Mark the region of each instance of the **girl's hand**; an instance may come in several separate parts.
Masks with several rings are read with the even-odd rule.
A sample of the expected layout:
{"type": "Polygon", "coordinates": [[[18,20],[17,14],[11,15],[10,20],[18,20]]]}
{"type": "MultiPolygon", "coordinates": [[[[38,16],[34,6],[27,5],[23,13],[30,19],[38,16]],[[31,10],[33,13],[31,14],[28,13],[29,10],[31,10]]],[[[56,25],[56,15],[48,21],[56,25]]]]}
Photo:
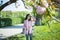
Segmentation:
{"type": "Polygon", "coordinates": [[[31,21],[35,21],[37,20],[33,17],[32,16],[31,21]]]}

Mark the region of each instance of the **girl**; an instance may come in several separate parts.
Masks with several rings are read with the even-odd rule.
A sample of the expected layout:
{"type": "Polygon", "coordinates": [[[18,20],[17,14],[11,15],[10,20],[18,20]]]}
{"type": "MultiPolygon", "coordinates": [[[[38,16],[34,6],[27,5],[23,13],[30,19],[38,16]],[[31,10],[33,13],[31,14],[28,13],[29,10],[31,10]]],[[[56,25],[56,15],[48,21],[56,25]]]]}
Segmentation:
{"type": "Polygon", "coordinates": [[[30,14],[27,14],[25,19],[24,22],[24,32],[26,36],[26,40],[30,40],[28,38],[29,35],[30,39],[31,40],[32,40],[32,21],[33,21],[30,14]]]}

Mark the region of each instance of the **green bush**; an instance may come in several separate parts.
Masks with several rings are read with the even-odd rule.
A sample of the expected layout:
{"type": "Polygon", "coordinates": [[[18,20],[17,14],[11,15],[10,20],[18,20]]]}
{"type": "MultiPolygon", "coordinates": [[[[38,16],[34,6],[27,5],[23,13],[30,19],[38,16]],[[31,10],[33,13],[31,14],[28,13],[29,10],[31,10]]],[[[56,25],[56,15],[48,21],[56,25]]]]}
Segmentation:
{"type": "Polygon", "coordinates": [[[12,25],[19,24],[21,23],[21,18],[11,18],[12,20],[12,25]]]}
{"type": "Polygon", "coordinates": [[[9,26],[17,24],[20,24],[24,22],[24,18],[22,17],[20,18],[2,18],[0,19],[1,25],[0,23],[0,28],[3,27],[9,26]]]}
{"type": "Polygon", "coordinates": [[[11,25],[20,24],[24,22],[24,17],[25,17],[27,12],[17,12],[5,11],[1,11],[1,17],[3,19],[0,19],[1,24],[0,22],[0,27],[10,26],[11,25]],[[11,22],[11,23],[10,24],[10,22],[11,22]]]}
{"type": "Polygon", "coordinates": [[[0,19],[1,25],[0,23],[1,26],[0,27],[11,26],[12,24],[12,20],[9,18],[2,18],[0,19]]]}

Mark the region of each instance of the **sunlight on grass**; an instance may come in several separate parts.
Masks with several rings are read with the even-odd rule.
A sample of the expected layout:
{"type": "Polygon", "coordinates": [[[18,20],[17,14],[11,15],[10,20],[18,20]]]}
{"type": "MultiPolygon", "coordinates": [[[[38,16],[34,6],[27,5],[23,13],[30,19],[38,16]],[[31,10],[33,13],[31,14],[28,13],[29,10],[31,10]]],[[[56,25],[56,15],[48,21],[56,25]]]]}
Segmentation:
{"type": "MultiPolygon", "coordinates": [[[[60,24],[51,24],[51,27],[49,29],[48,25],[42,26],[35,26],[33,32],[33,40],[60,40],[60,24]],[[52,29],[52,33],[51,31],[52,29]]],[[[16,40],[25,40],[25,35],[23,34],[19,34],[14,36],[13,36],[9,38],[7,39],[9,40],[13,40],[11,39],[16,40]]]]}

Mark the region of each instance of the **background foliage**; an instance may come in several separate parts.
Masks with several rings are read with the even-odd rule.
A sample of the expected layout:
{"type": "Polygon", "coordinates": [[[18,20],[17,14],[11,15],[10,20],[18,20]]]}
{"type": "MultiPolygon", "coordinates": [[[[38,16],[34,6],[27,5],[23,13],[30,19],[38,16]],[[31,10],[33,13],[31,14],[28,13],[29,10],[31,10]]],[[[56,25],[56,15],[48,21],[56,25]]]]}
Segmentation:
{"type": "Polygon", "coordinates": [[[1,20],[0,18],[1,22],[0,20],[1,24],[0,23],[1,26],[0,27],[11,26],[11,25],[20,24],[24,22],[24,17],[26,16],[27,12],[21,11],[23,12],[18,12],[6,11],[1,11],[0,15],[1,13],[0,17],[1,15],[1,20]]]}

